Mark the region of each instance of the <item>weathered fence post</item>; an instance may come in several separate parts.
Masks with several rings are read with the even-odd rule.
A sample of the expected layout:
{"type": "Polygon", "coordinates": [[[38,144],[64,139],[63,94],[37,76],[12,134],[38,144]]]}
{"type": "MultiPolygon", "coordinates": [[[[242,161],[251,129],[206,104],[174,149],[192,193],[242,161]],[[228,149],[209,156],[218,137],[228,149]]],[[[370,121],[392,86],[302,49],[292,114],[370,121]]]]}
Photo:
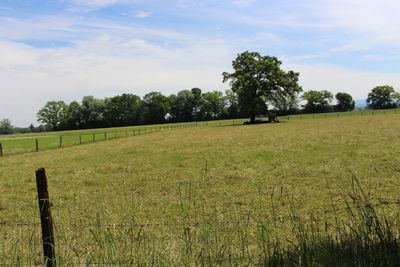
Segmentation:
{"type": "Polygon", "coordinates": [[[94,143],[95,139],[95,133],[93,133],[92,136],[92,140],[94,143]]]}
{"type": "Polygon", "coordinates": [[[107,134],[108,133],[104,132],[104,140],[107,140],[107,134]]]}
{"type": "Polygon", "coordinates": [[[82,144],[82,138],[80,134],[79,137],[79,144],[82,144]]]}
{"type": "Polygon", "coordinates": [[[60,136],[60,149],[62,146],[62,136],[60,136]]]}
{"type": "Polygon", "coordinates": [[[3,157],[3,152],[2,143],[0,143],[0,157],[3,157]]]}
{"type": "Polygon", "coordinates": [[[39,208],[40,214],[42,234],[43,245],[44,257],[46,267],[56,266],[55,253],[55,248],[53,230],[53,224],[51,214],[51,205],[49,201],[49,196],[47,186],[47,179],[45,169],[41,167],[41,169],[36,170],[36,178],[38,197],[39,208]]]}
{"type": "Polygon", "coordinates": [[[36,152],[40,151],[39,150],[39,144],[38,139],[35,140],[36,146],[36,152]]]}

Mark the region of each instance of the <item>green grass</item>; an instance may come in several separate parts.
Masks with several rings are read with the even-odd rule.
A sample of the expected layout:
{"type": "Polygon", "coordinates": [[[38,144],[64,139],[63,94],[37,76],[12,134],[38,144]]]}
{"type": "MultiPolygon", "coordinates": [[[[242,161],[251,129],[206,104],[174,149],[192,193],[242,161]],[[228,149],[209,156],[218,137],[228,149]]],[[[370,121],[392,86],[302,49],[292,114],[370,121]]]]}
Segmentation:
{"type": "MultiPolygon", "coordinates": [[[[400,117],[393,112],[385,115],[329,117],[325,119],[291,120],[276,124],[242,125],[215,127],[190,127],[81,145],[17,155],[0,159],[0,234],[3,240],[0,245],[0,263],[21,264],[33,264],[42,262],[39,225],[30,225],[39,222],[34,175],[36,168],[45,167],[48,174],[50,197],[53,205],[58,263],[90,263],[177,266],[188,265],[227,266],[270,265],[335,265],[346,255],[353,255],[349,262],[369,254],[364,252],[379,247],[376,257],[385,254],[382,244],[397,250],[398,227],[400,223],[398,205],[382,205],[382,203],[398,201],[400,169],[400,117]],[[350,213],[347,207],[361,204],[381,204],[373,210],[358,213],[356,208],[350,213]],[[368,225],[377,225],[377,221],[382,230],[364,231],[368,225]],[[338,261],[331,263],[321,260],[333,255],[338,261]],[[364,189],[365,195],[356,190],[355,180],[364,189]],[[386,243],[380,241],[379,232],[388,237],[386,243]],[[339,209],[336,213],[319,211],[339,209]],[[360,242],[356,238],[351,233],[359,233],[360,242]]],[[[49,136],[49,143],[57,144],[58,138],[49,136]]]]}
{"type": "MultiPolygon", "coordinates": [[[[165,130],[173,128],[180,128],[200,126],[221,126],[241,124],[248,119],[234,119],[230,120],[221,120],[194,122],[151,125],[139,126],[119,127],[95,129],[79,130],[64,131],[37,133],[19,134],[0,136],[0,140],[3,150],[3,156],[7,156],[17,154],[29,152],[35,152],[38,150],[45,150],[74,145],[78,145],[90,142],[99,141],[103,141],[107,139],[140,135],[152,132],[165,130]]],[[[376,115],[396,114],[400,111],[397,109],[389,110],[362,110],[347,112],[326,113],[316,114],[307,114],[284,116],[278,118],[282,121],[309,119],[316,119],[338,117],[346,117],[376,115]]]]}

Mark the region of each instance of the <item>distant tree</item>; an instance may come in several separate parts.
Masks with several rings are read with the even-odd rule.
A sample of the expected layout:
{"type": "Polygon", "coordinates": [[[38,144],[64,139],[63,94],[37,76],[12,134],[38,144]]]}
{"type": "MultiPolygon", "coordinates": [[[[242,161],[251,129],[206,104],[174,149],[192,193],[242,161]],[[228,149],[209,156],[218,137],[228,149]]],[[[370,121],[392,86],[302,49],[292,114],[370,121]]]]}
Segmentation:
{"type": "Polygon", "coordinates": [[[397,94],[392,86],[385,85],[383,86],[378,86],[372,89],[371,91],[368,95],[367,101],[366,101],[369,108],[376,109],[383,109],[394,108],[397,106],[396,102],[396,97],[398,97],[398,92],[397,94]]]}
{"type": "Polygon", "coordinates": [[[213,91],[211,92],[207,92],[202,94],[202,105],[201,103],[200,113],[202,114],[202,118],[207,120],[221,118],[223,114],[223,110],[225,105],[225,100],[223,96],[222,92],[217,91],[213,91]]]}
{"type": "Polygon", "coordinates": [[[334,106],[334,110],[339,112],[350,111],[354,110],[355,106],[355,102],[352,97],[352,96],[348,94],[343,92],[340,92],[335,95],[337,102],[338,103],[334,106]]]}
{"type": "Polygon", "coordinates": [[[286,72],[280,68],[281,63],[276,57],[262,56],[256,52],[249,52],[247,51],[237,55],[237,57],[232,63],[234,73],[223,72],[223,82],[230,81],[231,88],[238,96],[238,101],[243,114],[250,116],[250,123],[254,123],[256,115],[265,113],[267,108],[267,104],[273,104],[284,98],[296,94],[302,90],[298,83],[299,74],[292,71],[286,72]]]}
{"type": "Polygon", "coordinates": [[[0,121],[0,134],[12,134],[14,131],[14,126],[12,126],[11,121],[8,119],[4,119],[0,121]]]}
{"type": "Polygon", "coordinates": [[[107,126],[125,126],[139,124],[142,118],[142,102],[139,96],[131,94],[122,94],[122,95],[109,98],[106,98],[104,104],[104,115],[107,126]]]}
{"type": "Polygon", "coordinates": [[[39,122],[45,123],[50,129],[55,130],[60,130],[61,127],[65,122],[67,118],[67,108],[68,106],[62,101],[50,101],[45,104],[45,106],[40,109],[37,114],[37,118],[39,122]]]}
{"type": "Polygon", "coordinates": [[[92,96],[84,96],[82,100],[81,109],[81,122],[82,128],[98,128],[107,126],[104,114],[105,110],[105,101],[101,99],[96,99],[92,96]]]}
{"type": "Polygon", "coordinates": [[[330,112],[332,111],[332,107],[329,103],[333,100],[333,96],[332,93],[326,90],[319,91],[313,90],[311,90],[304,93],[301,98],[306,101],[307,101],[305,105],[303,105],[303,111],[306,113],[317,113],[330,112]]]}
{"type": "Polygon", "coordinates": [[[240,117],[240,108],[237,95],[236,94],[236,93],[229,89],[225,91],[225,100],[224,117],[229,118],[236,118],[240,117]]]}
{"type": "Polygon", "coordinates": [[[393,99],[396,103],[398,106],[400,103],[400,92],[396,92],[392,97],[393,99]]]}
{"type": "Polygon", "coordinates": [[[65,129],[79,129],[82,127],[81,108],[80,104],[76,101],[73,101],[68,105],[66,114],[66,118],[65,123],[61,126],[65,129]]]}
{"type": "Polygon", "coordinates": [[[151,92],[147,94],[146,94],[143,99],[143,119],[145,123],[164,123],[166,120],[166,115],[170,112],[171,108],[171,106],[170,99],[159,92],[151,92]]]}
{"type": "Polygon", "coordinates": [[[193,120],[201,120],[204,114],[202,114],[201,109],[201,107],[203,103],[203,96],[202,92],[200,88],[193,88],[190,90],[193,96],[192,103],[191,102],[192,108],[192,114],[193,120]]]}
{"type": "Polygon", "coordinates": [[[169,98],[171,102],[171,114],[172,120],[177,121],[185,122],[186,121],[193,121],[198,113],[199,106],[198,97],[198,87],[194,92],[189,90],[184,90],[180,91],[177,95],[171,95],[169,98]]]}
{"type": "Polygon", "coordinates": [[[300,108],[299,107],[299,99],[297,94],[295,94],[283,98],[275,102],[274,106],[275,110],[275,113],[280,116],[292,114],[297,114],[301,112],[300,108]]]}

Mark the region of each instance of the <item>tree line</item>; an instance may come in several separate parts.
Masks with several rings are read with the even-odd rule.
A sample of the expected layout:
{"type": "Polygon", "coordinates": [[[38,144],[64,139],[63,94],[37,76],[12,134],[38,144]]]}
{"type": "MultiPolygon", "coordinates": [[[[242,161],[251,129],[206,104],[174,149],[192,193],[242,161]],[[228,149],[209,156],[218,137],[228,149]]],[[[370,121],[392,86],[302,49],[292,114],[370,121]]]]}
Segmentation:
{"type": "MultiPolygon", "coordinates": [[[[312,90],[302,93],[302,89],[298,84],[299,73],[291,71],[286,72],[280,68],[281,62],[275,57],[263,56],[256,52],[247,51],[238,55],[232,62],[234,72],[222,74],[224,82],[230,82],[231,89],[224,92],[216,91],[204,92],[199,88],[193,88],[189,90],[182,90],[175,94],[166,96],[159,92],[152,91],[141,98],[137,95],[128,93],[102,99],[98,99],[91,96],[85,96],[80,103],[75,101],[68,104],[63,101],[48,101],[37,113],[38,122],[44,123],[37,127],[31,125],[27,128],[14,128],[9,120],[5,119],[0,122],[0,134],[16,132],[37,132],[47,130],[67,130],[114,127],[147,124],[157,124],[169,122],[181,122],[236,118],[249,116],[251,124],[255,122],[256,116],[272,114],[283,115],[307,113],[315,113],[351,111],[355,108],[355,103],[351,95],[342,91],[334,95],[326,90],[312,90]],[[335,98],[336,104],[331,104],[335,98]]],[[[385,85],[373,88],[367,98],[367,108],[376,109],[396,108],[400,105],[400,94],[391,86],[385,85]]]]}
{"type": "MultiPolygon", "coordinates": [[[[84,96],[80,104],[75,101],[67,104],[62,101],[50,101],[38,111],[38,120],[43,123],[51,130],[66,130],[100,128],[150,124],[156,124],[176,122],[203,121],[221,119],[232,119],[249,115],[239,104],[239,100],[237,96],[232,90],[228,90],[224,93],[217,91],[203,93],[198,87],[190,90],[183,90],[174,95],[166,96],[159,92],[151,92],[145,95],[142,99],[138,96],[133,94],[125,94],[103,99],[97,99],[92,96],[84,96]]],[[[272,110],[278,115],[327,112],[334,111],[348,111],[354,109],[355,104],[350,94],[342,93],[335,94],[338,104],[333,106],[331,104],[333,97],[331,93],[326,91],[308,91],[300,98],[296,96],[280,102],[280,106],[270,109],[266,104],[264,112],[257,115],[264,115],[272,110]],[[306,100],[306,104],[301,107],[298,103],[302,100],[306,100]]]]}

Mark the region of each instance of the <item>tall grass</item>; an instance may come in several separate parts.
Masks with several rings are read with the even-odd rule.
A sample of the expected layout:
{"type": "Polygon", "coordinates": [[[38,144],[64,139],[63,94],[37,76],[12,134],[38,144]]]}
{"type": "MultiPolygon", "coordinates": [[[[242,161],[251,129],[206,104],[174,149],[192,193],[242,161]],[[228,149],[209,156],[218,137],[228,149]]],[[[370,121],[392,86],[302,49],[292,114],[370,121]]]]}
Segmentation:
{"type": "MultiPolygon", "coordinates": [[[[258,221],[250,215],[237,221],[218,221],[216,213],[214,219],[206,222],[192,222],[187,218],[177,224],[143,225],[137,223],[134,218],[127,218],[119,225],[103,225],[99,217],[89,224],[80,224],[56,223],[57,249],[57,261],[59,265],[89,266],[93,265],[114,266],[397,266],[400,262],[400,241],[397,226],[399,221],[389,221],[384,212],[380,214],[377,208],[386,207],[385,202],[373,202],[361,187],[357,178],[353,175],[351,191],[341,192],[346,208],[340,208],[332,201],[332,209],[324,212],[328,216],[298,213],[296,205],[290,194],[286,195],[290,207],[285,215],[286,220],[282,222],[282,216],[270,216],[268,220],[258,221]],[[289,229],[291,234],[278,235],[276,229],[289,229]]],[[[20,235],[20,239],[15,238],[12,245],[7,252],[7,263],[15,266],[29,264],[34,265],[41,264],[41,244],[39,236],[39,227],[27,226],[23,231],[15,232],[16,228],[11,231],[20,235]],[[28,250],[21,247],[30,246],[28,250]]]]}

